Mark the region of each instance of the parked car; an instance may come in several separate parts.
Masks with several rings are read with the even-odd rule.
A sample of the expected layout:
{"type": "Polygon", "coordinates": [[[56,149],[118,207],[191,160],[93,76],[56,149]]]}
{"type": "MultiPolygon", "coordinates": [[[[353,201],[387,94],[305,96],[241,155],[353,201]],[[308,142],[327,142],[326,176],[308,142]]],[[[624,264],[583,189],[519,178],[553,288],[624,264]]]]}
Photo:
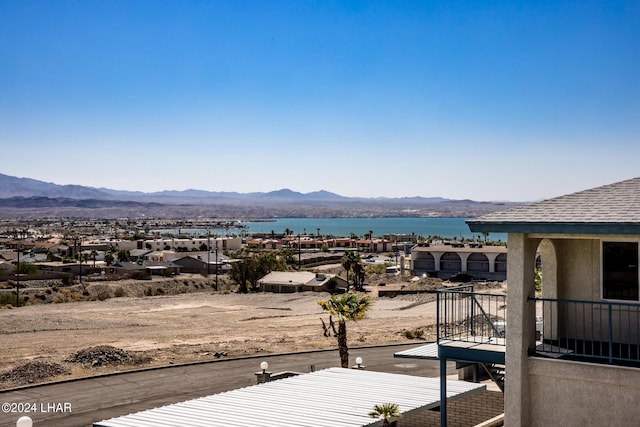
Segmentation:
{"type": "Polygon", "coordinates": [[[473,280],[473,276],[470,275],[466,273],[456,273],[449,278],[449,281],[452,282],[467,283],[473,280]]]}

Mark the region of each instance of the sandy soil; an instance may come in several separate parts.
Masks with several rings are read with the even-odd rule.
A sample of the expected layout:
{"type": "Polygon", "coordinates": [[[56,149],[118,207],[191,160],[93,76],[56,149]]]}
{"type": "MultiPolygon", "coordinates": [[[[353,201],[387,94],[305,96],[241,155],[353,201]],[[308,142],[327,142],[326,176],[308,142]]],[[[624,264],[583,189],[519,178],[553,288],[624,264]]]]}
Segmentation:
{"type": "MultiPolygon", "coordinates": [[[[42,362],[61,365],[69,372],[49,379],[60,379],[140,368],[140,365],[119,364],[95,367],[64,361],[75,353],[96,346],[112,346],[136,356],[150,359],[142,366],[158,366],[228,357],[254,355],[262,352],[275,353],[336,347],[335,337],[323,337],[321,317],[328,323],[328,315],[323,313],[317,301],[331,295],[323,293],[274,294],[270,293],[240,294],[229,292],[214,292],[197,279],[191,276],[188,288],[184,278],[179,279],[181,290],[173,283],[163,283],[170,294],[176,287],[177,295],[111,298],[103,301],[90,301],[32,305],[15,309],[0,309],[0,375],[31,362],[42,362]]],[[[350,347],[381,344],[421,342],[407,337],[419,331],[423,340],[435,340],[435,296],[431,294],[417,294],[378,298],[378,289],[432,289],[448,285],[435,279],[422,279],[418,282],[388,277],[372,277],[366,291],[375,300],[365,320],[348,323],[348,338],[350,347]]],[[[127,295],[143,295],[143,286],[135,281],[112,282],[112,287],[125,287],[127,295]]],[[[26,383],[25,379],[4,381],[0,377],[0,390],[26,383]]],[[[498,292],[503,291],[503,284],[485,284],[498,292]]]]}
{"type": "MultiPolygon", "coordinates": [[[[309,292],[294,294],[246,294],[201,292],[180,295],[139,298],[116,298],[100,301],[39,305],[0,310],[0,332],[3,336],[0,351],[0,372],[6,372],[29,361],[60,363],[71,371],[63,377],[84,376],[116,370],[134,369],[140,366],[116,366],[95,368],[64,362],[65,358],[80,350],[99,345],[109,345],[152,358],[147,366],[212,359],[222,357],[250,355],[262,352],[283,352],[336,347],[335,338],[323,337],[320,318],[328,319],[316,302],[330,295],[309,292]]],[[[432,295],[403,295],[395,298],[376,298],[367,318],[356,323],[350,322],[348,329],[350,346],[410,342],[405,335],[406,330],[424,329],[426,338],[431,338],[435,321],[435,308],[432,295]]],[[[16,385],[0,382],[0,389],[16,385]]]]}

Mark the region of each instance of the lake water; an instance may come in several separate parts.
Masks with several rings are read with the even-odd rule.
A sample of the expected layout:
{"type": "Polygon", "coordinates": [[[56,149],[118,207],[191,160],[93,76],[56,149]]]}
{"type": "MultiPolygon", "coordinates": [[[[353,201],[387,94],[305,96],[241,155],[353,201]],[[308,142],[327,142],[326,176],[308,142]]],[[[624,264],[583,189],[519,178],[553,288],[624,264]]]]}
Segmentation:
{"type": "MultiPolygon", "coordinates": [[[[321,235],[343,236],[347,237],[352,233],[362,236],[372,231],[374,237],[390,234],[409,234],[414,233],[425,238],[429,236],[438,236],[448,238],[473,238],[478,237],[480,233],[472,233],[465,222],[466,218],[279,218],[272,221],[258,222],[243,222],[246,231],[250,234],[256,233],[271,234],[283,234],[286,229],[292,230],[293,235],[306,233],[316,235],[319,227],[321,235]]],[[[491,233],[487,239],[495,241],[500,240],[504,242],[507,238],[506,234],[500,233],[491,233]]],[[[207,230],[184,230],[179,230],[184,234],[206,234],[207,230]]],[[[228,234],[240,234],[240,229],[229,229],[228,234]]],[[[177,233],[177,230],[155,230],[164,233],[177,233]]],[[[217,234],[221,234],[219,230],[211,230],[217,234]]]]}

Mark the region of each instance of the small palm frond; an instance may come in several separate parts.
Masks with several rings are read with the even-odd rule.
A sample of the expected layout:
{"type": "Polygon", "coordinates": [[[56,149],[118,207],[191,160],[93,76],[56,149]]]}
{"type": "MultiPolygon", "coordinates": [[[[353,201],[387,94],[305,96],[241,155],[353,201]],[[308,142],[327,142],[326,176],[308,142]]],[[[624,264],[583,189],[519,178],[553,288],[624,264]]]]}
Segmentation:
{"type": "Polygon", "coordinates": [[[340,322],[351,320],[355,321],[364,318],[373,301],[368,296],[350,292],[333,296],[328,300],[321,300],[317,302],[323,309],[326,312],[337,317],[340,322]]]}
{"type": "Polygon", "coordinates": [[[371,418],[381,418],[386,421],[387,421],[393,418],[397,418],[401,417],[401,415],[398,404],[392,403],[385,403],[383,404],[376,404],[373,409],[373,411],[368,414],[371,418]]]}

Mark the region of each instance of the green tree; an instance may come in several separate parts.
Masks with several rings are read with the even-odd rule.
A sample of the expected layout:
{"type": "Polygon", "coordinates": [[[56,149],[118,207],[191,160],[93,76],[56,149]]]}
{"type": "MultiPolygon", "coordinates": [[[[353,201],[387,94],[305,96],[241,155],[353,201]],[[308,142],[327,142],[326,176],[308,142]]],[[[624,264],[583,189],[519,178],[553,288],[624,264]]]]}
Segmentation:
{"type": "Polygon", "coordinates": [[[105,252],[104,260],[105,262],[108,266],[112,264],[114,260],[114,257],[112,253],[111,252],[107,252],[106,254],[105,252]]]}
{"type": "Polygon", "coordinates": [[[118,250],[116,255],[118,260],[121,262],[125,262],[130,260],[130,255],[129,251],[124,249],[119,249],[121,250],[118,250]]]}
{"type": "Polygon", "coordinates": [[[534,279],[535,289],[536,293],[541,293],[542,291],[542,282],[543,284],[542,269],[539,267],[535,269],[534,274],[534,279]]]}
{"type": "Polygon", "coordinates": [[[230,276],[239,286],[239,292],[246,293],[250,290],[257,291],[257,284],[260,279],[273,270],[284,270],[286,265],[284,259],[279,257],[273,252],[267,252],[254,254],[250,254],[244,251],[240,251],[233,256],[239,260],[233,263],[230,272],[230,276]]]}
{"type": "Polygon", "coordinates": [[[241,293],[248,293],[248,286],[247,286],[249,270],[250,269],[249,264],[248,258],[244,258],[231,264],[231,268],[229,273],[232,280],[236,282],[239,287],[238,291],[241,293]]]}
{"type": "MultiPolygon", "coordinates": [[[[319,300],[318,303],[326,313],[330,314],[330,323],[333,325],[332,315],[338,318],[338,329],[336,335],[342,368],[349,368],[349,358],[346,323],[348,320],[352,321],[356,321],[365,317],[367,312],[373,302],[368,296],[352,292],[348,292],[343,294],[333,295],[329,300],[319,300]]],[[[325,335],[327,330],[325,326],[325,335]]]]}
{"type": "Polygon", "coordinates": [[[382,418],[383,422],[382,427],[391,427],[391,419],[400,418],[401,416],[398,405],[393,403],[385,403],[383,404],[378,404],[374,406],[373,411],[369,413],[369,417],[377,419],[382,418]]]}
{"type": "Polygon", "coordinates": [[[281,248],[278,252],[279,258],[285,260],[283,261],[287,264],[294,264],[296,263],[296,259],[294,258],[295,252],[296,251],[292,248],[281,248]]]}
{"type": "Polygon", "coordinates": [[[13,272],[17,274],[24,274],[28,275],[33,274],[37,274],[39,271],[38,267],[35,264],[27,262],[20,262],[17,266],[13,268],[13,272]]]}

